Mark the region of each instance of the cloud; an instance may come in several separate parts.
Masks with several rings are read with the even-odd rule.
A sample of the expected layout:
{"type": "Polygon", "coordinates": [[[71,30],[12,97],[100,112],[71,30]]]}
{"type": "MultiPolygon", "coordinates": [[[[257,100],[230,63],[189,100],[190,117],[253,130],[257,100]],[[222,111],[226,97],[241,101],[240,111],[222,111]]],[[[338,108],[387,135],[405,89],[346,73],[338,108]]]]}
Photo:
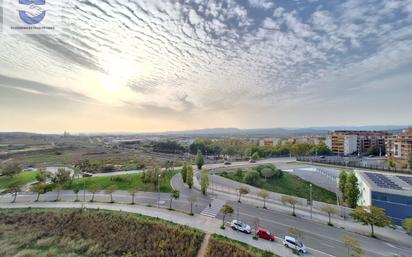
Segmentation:
{"type": "Polygon", "coordinates": [[[274,2],[270,0],[249,0],[250,7],[251,6],[255,8],[258,8],[269,9],[274,7],[274,2]]]}

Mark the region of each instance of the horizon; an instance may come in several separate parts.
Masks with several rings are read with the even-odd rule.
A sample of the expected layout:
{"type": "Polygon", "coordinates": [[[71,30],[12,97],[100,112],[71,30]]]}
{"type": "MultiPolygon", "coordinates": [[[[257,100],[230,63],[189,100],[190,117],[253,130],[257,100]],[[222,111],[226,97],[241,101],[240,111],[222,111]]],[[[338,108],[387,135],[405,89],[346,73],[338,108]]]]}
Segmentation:
{"type": "Polygon", "coordinates": [[[3,3],[0,59],[0,131],[24,131],[43,132],[70,131],[74,133],[86,133],[92,131],[103,133],[125,132],[142,133],[190,130],[208,127],[271,128],[323,127],[332,124],[353,124],[350,126],[365,126],[369,124],[412,124],[412,89],[410,85],[412,78],[412,1],[363,1],[351,0],[315,1],[220,0],[204,3],[200,1],[100,1],[96,2],[64,0],[58,3],[65,6],[60,12],[50,8],[50,21],[60,21],[55,34],[8,34],[4,28],[13,9],[3,3]]]}

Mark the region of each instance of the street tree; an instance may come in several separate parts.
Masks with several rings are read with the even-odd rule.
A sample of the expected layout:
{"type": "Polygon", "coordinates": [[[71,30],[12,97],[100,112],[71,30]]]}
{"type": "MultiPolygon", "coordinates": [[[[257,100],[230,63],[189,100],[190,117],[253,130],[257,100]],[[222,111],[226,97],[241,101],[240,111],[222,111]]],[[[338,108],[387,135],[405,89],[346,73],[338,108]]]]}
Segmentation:
{"type": "Polygon", "coordinates": [[[232,215],[234,213],[234,209],[229,205],[225,204],[223,207],[223,217],[221,229],[222,227],[224,230],[225,220],[226,216],[228,215],[232,215]]]}
{"type": "Polygon", "coordinates": [[[73,189],[74,194],[75,192],[76,197],[75,202],[78,202],[79,201],[78,194],[80,190],[81,189],[77,186],[76,185],[73,189]]]}
{"type": "Polygon", "coordinates": [[[326,205],[324,206],[323,206],[321,210],[326,213],[328,214],[329,222],[328,220],[328,225],[333,226],[333,224],[331,222],[331,216],[337,212],[337,210],[331,205],[326,205]]]}
{"type": "Polygon", "coordinates": [[[412,218],[406,218],[408,219],[404,219],[404,221],[402,223],[403,228],[405,229],[408,234],[412,236],[412,218]]]}
{"type": "Polygon", "coordinates": [[[388,167],[391,169],[392,169],[396,168],[396,164],[394,160],[391,158],[387,160],[388,167]]]}
{"type": "Polygon", "coordinates": [[[193,169],[192,165],[188,165],[187,167],[187,171],[186,182],[190,189],[193,187],[193,169]]]}
{"type": "Polygon", "coordinates": [[[13,197],[12,203],[16,202],[18,192],[22,191],[21,190],[21,186],[18,181],[14,181],[10,183],[6,186],[7,191],[11,193],[12,195],[13,193],[14,199],[13,197]]]}
{"type": "Polygon", "coordinates": [[[207,189],[209,186],[209,182],[208,171],[206,169],[202,169],[201,172],[200,182],[201,188],[201,192],[204,194],[202,195],[206,195],[207,189]]]}
{"type": "Polygon", "coordinates": [[[134,205],[135,203],[135,196],[139,191],[138,189],[134,188],[130,189],[128,191],[131,196],[132,196],[132,200],[131,204],[134,205]]]}
{"type": "Polygon", "coordinates": [[[94,184],[94,185],[91,186],[88,191],[92,193],[92,197],[90,201],[90,202],[94,202],[95,192],[96,194],[99,190],[98,186],[94,184]]]}
{"type": "Polygon", "coordinates": [[[254,152],[251,157],[251,159],[256,161],[257,160],[260,158],[258,152],[254,152]]]}
{"type": "Polygon", "coordinates": [[[340,193],[341,191],[342,197],[342,201],[345,202],[346,200],[346,196],[345,192],[346,190],[346,186],[347,174],[345,170],[341,170],[339,176],[339,183],[338,185],[340,193]]]}
{"type": "Polygon", "coordinates": [[[38,173],[36,175],[36,177],[35,177],[38,182],[43,183],[47,182],[49,178],[50,180],[52,176],[52,174],[44,169],[40,169],[38,173]]]}
{"type": "Polygon", "coordinates": [[[158,167],[148,167],[142,174],[142,182],[146,184],[151,184],[153,188],[153,190],[156,190],[160,182],[160,180],[163,176],[164,174],[160,168],[158,167]]]}
{"type": "Polygon", "coordinates": [[[301,230],[295,227],[289,227],[288,230],[288,235],[292,236],[297,239],[299,240],[303,240],[304,236],[304,232],[301,230]]]}
{"type": "Polygon", "coordinates": [[[354,238],[348,235],[344,235],[342,238],[342,242],[347,249],[347,256],[350,257],[359,257],[363,256],[363,251],[358,241],[354,238]]]}
{"type": "Polygon", "coordinates": [[[170,202],[169,209],[172,210],[172,202],[174,198],[175,200],[179,199],[180,196],[180,192],[177,190],[173,190],[171,194],[170,195],[170,202]]]}
{"type": "Polygon", "coordinates": [[[60,184],[55,184],[54,189],[55,192],[56,190],[57,194],[55,201],[59,201],[60,199],[60,194],[63,188],[64,187],[60,184]]]}
{"type": "Polygon", "coordinates": [[[353,171],[348,176],[346,180],[345,191],[346,199],[346,203],[349,208],[354,208],[358,205],[357,204],[360,194],[360,192],[358,184],[358,180],[353,171]]]}
{"type": "Polygon", "coordinates": [[[108,187],[105,191],[105,193],[110,195],[110,203],[114,203],[113,197],[113,193],[117,190],[117,187],[114,185],[112,185],[108,187]]]}
{"type": "Polygon", "coordinates": [[[82,160],[77,162],[74,166],[75,166],[75,168],[79,169],[81,173],[96,173],[98,170],[98,165],[96,164],[91,164],[89,160],[85,159],[87,160],[82,160]]]}
{"type": "Polygon", "coordinates": [[[12,163],[7,163],[2,169],[2,175],[10,177],[12,177],[22,172],[22,169],[20,164],[19,163],[11,162],[12,163]]]}
{"type": "Polygon", "coordinates": [[[56,173],[52,178],[52,182],[55,184],[63,185],[72,181],[70,180],[72,179],[70,170],[67,170],[63,168],[59,168],[56,173]]]}
{"type": "Polygon", "coordinates": [[[37,198],[36,198],[35,202],[38,202],[39,200],[40,195],[45,192],[44,191],[44,190],[46,186],[46,184],[42,182],[40,182],[35,184],[31,187],[30,191],[37,194],[37,198]]]}
{"type": "Polygon", "coordinates": [[[187,164],[188,163],[184,162],[181,170],[181,174],[183,182],[186,183],[187,177],[187,164]]]}
{"type": "Polygon", "coordinates": [[[262,190],[258,192],[258,196],[262,198],[263,202],[263,208],[266,209],[266,200],[269,196],[269,192],[263,189],[262,190]]]}
{"type": "Polygon", "coordinates": [[[379,227],[383,227],[388,226],[393,224],[393,222],[385,213],[385,209],[372,206],[365,207],[367,206],[359,206],[353,210],[350,215],[353,219],[364,224],[365,225],[369,225],[371,228],[371,236],[375,238],[374,229],[375,226],[379,227]]]}
{"type": "Polygon", "coordinates": [[[189,199],[190,207],[190,215],[194,215],[193,210],[193,205],[197,200],[198,199],[194,196],[189,196],[188,201],[189,199]]]}
{"type": "Polygon", "coordinates": [[[288,204],[292,206],[292,211],[293,209],[292,215],[295,216],[296,216],[295,209],[296,204],[300,203],[298,202],[300,201],[296,198],[291,196],[283,195],[281,198],[281,202],[286,205],[288,204]]]}
{"type": "Polygon", "coordinates": [[[201,169],[204,163],[204,159],[201,151],[198,149],[195,159],[195,162],[197,166],[198,170],[202,170],[201,169]]]}
{"type": "Polygon", "coordinates": [[[249,193],[249,188],[245,186],[241,186],[237,189],[238,193],[238,201],[240,204],[241,200],[242,195],[245,195],[249,193]]]}

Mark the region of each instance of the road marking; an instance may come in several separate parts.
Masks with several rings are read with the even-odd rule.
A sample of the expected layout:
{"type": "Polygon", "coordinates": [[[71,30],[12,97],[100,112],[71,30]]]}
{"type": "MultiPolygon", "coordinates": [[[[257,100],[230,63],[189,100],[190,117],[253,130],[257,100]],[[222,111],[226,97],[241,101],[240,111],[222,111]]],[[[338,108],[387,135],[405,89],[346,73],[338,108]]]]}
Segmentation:
{"type": "Polygon", "coordinates": [[[333,248],[337,248],[335,246],[321,242],[318,242],[321,244],[328,247],[333,248]]]}
{"type": "Polygon", "coordinates": [[[309,247],[306,248],[309,249],[309,250],[317,252],[328,256],[335,257],[337,256],[333,255],[332,255],[319,250],[314,249],[309,247]]]}

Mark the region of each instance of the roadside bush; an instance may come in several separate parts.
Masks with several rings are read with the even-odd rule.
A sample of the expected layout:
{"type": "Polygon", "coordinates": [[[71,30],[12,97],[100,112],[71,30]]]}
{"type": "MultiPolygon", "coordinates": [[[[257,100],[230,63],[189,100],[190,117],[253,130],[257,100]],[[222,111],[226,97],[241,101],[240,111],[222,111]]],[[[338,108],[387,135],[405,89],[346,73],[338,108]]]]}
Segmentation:
{"type": "Polygon", "coordinates": [[[257,180],[258,182],[259,177],[259,173],[257,171],[251,170],[252,171],[248,171],[245,175],[244,178],[244,182],[251,185],[256,185],[257,180]]]}
{"type": "Polygon", "coordinates": [[[127,176],[113,176],[109,179],[114,182],[125,183],[129,183],[131,182],[131,178],[127,176]]]}

